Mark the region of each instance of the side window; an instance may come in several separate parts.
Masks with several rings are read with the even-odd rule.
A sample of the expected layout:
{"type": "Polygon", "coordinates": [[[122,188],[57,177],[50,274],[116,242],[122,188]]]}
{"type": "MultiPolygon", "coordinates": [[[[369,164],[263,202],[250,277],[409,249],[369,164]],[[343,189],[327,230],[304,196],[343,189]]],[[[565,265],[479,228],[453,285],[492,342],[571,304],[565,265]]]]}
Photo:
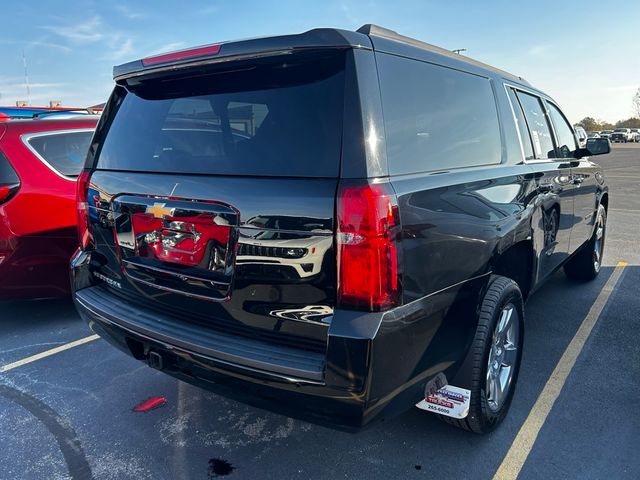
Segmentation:
{"type": "Polygon", "coordinates": [[[500,163],[502,150],[496,103],[490,81],[486,78],[427,63],[379,53],[377,57],[379,71],[390,174],[412,173],[500,163]]]}
{"type": "Polygon", "coordinates": [[[86,158],[93,132],[89,131],[77,131],[79,132],[61,133],[57,133],[53,132],[47,135],[40,135],[32,137],[28,140],[29,146],[52,168],[63,175],[73,177],[78,176],[83,167],[86,158]]]}
{"type": "Polygon", "coordinates": [[[551,119],[554,125],[557,138],[557,152],[556,156],[559,158],[570,158],[575,157],[577,147],[573,131],[563,115],[560,111],[554,104],[547,102],[551,119]]]}
{"type": "Polygon", "coordinates": [[[524,153],[525,160],[531,160],[535,158],[532,141],[523,111],[515,92],[512,88],[507,88],[508,93],[515,117],[516,123],[520,136],[524,153]]]}
{"type": "Polygon", "coordinates": [[[523,109],[531,135],[536,158],[545,159],[555,157],[554,148],[549,126],[545,116],[541,102],[538,97],[518,91],[517,96],[523,109]]]}

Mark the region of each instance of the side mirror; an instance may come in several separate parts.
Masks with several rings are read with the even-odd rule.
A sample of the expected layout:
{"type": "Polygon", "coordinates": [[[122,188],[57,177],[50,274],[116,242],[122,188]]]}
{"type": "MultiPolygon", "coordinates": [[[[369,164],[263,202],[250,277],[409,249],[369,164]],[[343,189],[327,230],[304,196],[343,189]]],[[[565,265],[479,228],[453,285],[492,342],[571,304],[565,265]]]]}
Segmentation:
{"type": "Polygon", "coordinates": [[[606,154],[610,153],[610,144],[608,138],[588,138],[586,144],[586,149],[589,155],[599,155],[606,154]]]}

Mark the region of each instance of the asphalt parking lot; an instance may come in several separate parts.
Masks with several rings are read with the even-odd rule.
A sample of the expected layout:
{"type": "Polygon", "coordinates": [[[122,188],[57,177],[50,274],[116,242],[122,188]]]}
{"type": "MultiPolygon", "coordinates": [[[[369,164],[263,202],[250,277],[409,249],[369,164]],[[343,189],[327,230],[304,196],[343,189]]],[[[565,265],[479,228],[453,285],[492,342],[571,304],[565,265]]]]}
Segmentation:
{"type": "Polygon", "coordinates": [[[635,339],[640,325],[640,247],[640,144],[620,144],[608,157],[600,157],[611,192],[607,240],[602,274],[590,284],[577,284],[558,273],[526,304],[527,326],[521,376],[510,413],[501,428],[484,438],[452,428],[430,414],[415,409],[357,434],[342,433],[291,419],[234,402],[176,380],[131,359],[98,338],[26,364],[22,360],[93,334],[77,315],[70,301],[21,302],[0,305],[0,366],[13,365],[0,375],[0,478],[49,479],[80,478],[112,479],[287,478],[492,478],[497,471],[506,476],[519,474],[519,478],[640,478],[640,414],[635,404],[640,400],[640,350],[635,339]],[[166,396],[166,405],[145,413],[134,413],[131,408],[150,397],[166,396]],[[559,384],[558,396],[549,411],[549,397],[559,384]],[[594,321],[593,330],[583,330],[589,320],[594,321]],[[564,370],[567,381],[558,383],[564,370]],[[529,438],[530,451],[522,448],[529,438]]]}

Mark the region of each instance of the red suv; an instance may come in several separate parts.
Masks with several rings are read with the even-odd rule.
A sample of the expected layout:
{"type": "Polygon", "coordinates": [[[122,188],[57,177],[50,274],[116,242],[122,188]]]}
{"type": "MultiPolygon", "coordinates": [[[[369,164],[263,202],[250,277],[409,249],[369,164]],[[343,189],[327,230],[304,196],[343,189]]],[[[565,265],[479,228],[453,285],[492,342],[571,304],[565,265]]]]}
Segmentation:
{"type": "Polygon", "coordinates": [[[77,245],[75,196],[76,190],[76,179],[82,167],[98,119],[94,116],[85,115],[61,119],[47,118],[23,120],[0,119],[0,299],[57,297],[69,294],[68,262],[77,245]]]}

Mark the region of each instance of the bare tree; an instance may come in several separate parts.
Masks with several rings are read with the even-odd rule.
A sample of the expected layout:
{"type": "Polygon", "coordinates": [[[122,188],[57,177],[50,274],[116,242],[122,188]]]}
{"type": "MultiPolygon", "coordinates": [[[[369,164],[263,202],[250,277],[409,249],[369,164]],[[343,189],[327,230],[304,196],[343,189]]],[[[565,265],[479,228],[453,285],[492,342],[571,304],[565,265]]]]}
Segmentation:
{"type": "Polygon", "coordinates": [[[638,88],[633,97],[632,101],[634,114],[638,117],[640,117],[640,88],[638,88]]]}

